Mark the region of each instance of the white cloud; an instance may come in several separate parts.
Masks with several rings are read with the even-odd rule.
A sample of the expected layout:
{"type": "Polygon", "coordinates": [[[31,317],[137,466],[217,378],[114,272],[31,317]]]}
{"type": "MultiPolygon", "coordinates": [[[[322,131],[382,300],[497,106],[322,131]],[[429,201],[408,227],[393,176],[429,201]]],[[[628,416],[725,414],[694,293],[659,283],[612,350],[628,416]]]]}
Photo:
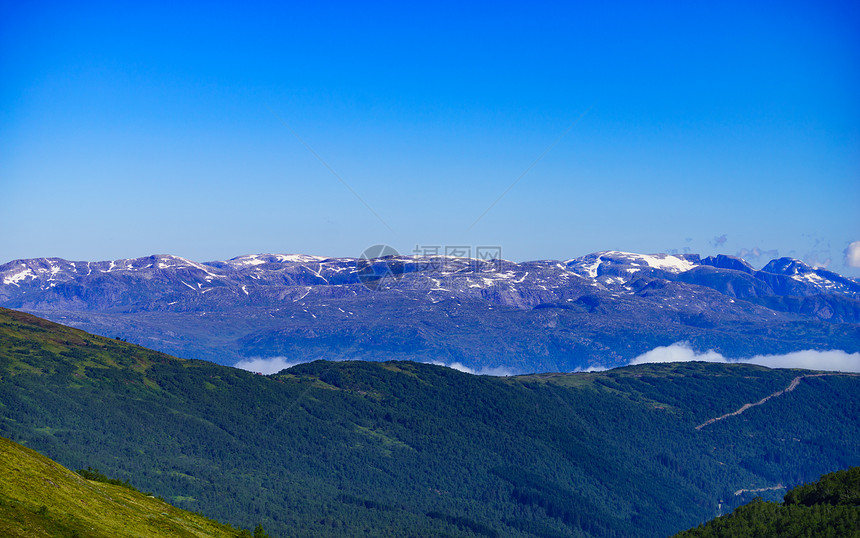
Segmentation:
{"type": "Polygon", "coordinates": [[[769,261],[780,257],[778,250],[774,249],[766,250],[756,246],[751,249],[743,248],[736,253],[736,256],[739,257],[752,264],[759,261],[769,261]]]}
{"type": "Polygon", "coordinates": [[[441,362],[435,362],[434,364],[454,369],[458,371],[467,373],[471,374],[475,374],[475,371],[458,362],[454,362],[447,365],[441,362]]]}
{"type": "Polygon", "coordinates": [[[608,370],[608,368],[601,366],[590,366],[586,368],[579,367],[573,370],[572,373],[583,373],[602,372],[608,370]]]}
{"type": "Polygon", "coordinates": [[[860,372],[860,353],[849,353],[839,350],[818,351],[814,350],[807,350],[778,355],[759,355],[745,359],[734,359],[728,360],[719,353],[712,350],[701,353],[694,351],[688,342],[677,342],[669,346],[658,347],[635,358],[628,364],[632,365],[654,363],[697,361],[727,363],[740,363],[761,365],[772,368],[795,368],[831,371],[860,372]]]}
{"type": "Polygon", "coordinates": [[[856,268],[860,267],[860,241],[854,241],[848,245],[848,246],[845,250],[845,264],[850,267],[854,267],[856,268]]]}
{"type": "Polygon", "coordinates": [[[295,366],[303,361],[296,361],[290,362],[284,357],[273,357],[269,358],[254,358],[238,361],[233,367],[267,375],[277,373],[284,369],[295,366]]]}
{"type": "Polygon", "coordinates": [[[462,372],[474,375],[505,376],[518,375],[519,372],[513,369],[501,366],[497,367],[484,367],[478,370],[473,369],[466,366],[459,362],[455,362],[448,364],[438,361],[431,361],[429,364],[451,368],[462,372]]]}
{"type": "MultiPolygon", "coordinates": [[[[239,361],[233,367],[256,373],[261,373],[267,375],[277,373],[283,370],[307,361],[288,361],[286,357],[273,357],[269,358],[253,358],[239,361]]],[[[466,366],[459,362],[455,362],[448,364],[438,361],[431,361],[430,364],[451,368],[466,373],[474,375],[505,376],[516,375],[522,373],[513,369],[501,366],[497,367],[485,367],[477,370],[466,366]]]]}
{"type": "MultiPolygon", "coordinates": [[[[669,346],[658,347],[639,356],[630,361],[629,365],[656,363],[699,361],[721,363],[740,363],[755,364],[773,368],[794,368],[830,371],[860,372],[860,353],[849,353],[839,350],[820,351],[812,350],[799,351],[780,355],[759,355],[745,359],[727,359],[718,352],[711,350],[701,353],[694,351],[689,342],[677,342],[669,346]]],[[[276,373],[305,361],[288,361],[286,357],[272,357],[270,358],[253,358],[237,362],[233,367],[267,375],[276,373]]],[[[438,361],[428,363],[446,367],[473,375],[506,376],[518,375],[523,373],[512,368],[501,366],[495,367],[471,368],[459,362],[445,363],[438,361]]],[[[586,369],[576,369],[577,372],[589,372],[606,370],[601,367],[590,367],[586,369]]]]}
{"type": "Polygon", "coordinates": [[[639,356],[630,361],[630,365],[653,363],[682,362],[694,361],[717,362],[726,362],[725,358],[720,354],[711,350],[701,354],[695,352],[688,342],[678,342],[668,346],[664,346],[658,347],[639,356]]]}
{"type": "Polygon", "coordinates": [[[500,376],[507,376],[518,375],[519,372],[513,369],[501,366],[497,367],[485,367],[475,372],[477,375],[500,376]]]}
{"type": "Polygon", "coordinates": [[[773,368],[797,368],[819,370],[853,372],[860,372],[860,353],[849,354],[840,350],[817,351],[813,350],[806,350],[779,355],[760,355],[742,362],[747,362],[773,368]]]}

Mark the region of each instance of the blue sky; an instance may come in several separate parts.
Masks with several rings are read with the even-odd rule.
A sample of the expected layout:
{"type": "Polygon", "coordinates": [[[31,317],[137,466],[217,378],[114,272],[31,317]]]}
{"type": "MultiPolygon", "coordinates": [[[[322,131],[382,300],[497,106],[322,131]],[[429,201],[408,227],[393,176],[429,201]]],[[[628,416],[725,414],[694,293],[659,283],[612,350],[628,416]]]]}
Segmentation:
{"type": "Polygon", "coordinates": [[[795,257],[855,276],[860,270],[844,266],[844,250],[860,237],[860,10],[851,2],[623,3],[601,6],[584,3],[503,4],[305,3],[300,5],[56,3],[2,2],[0,20],[0,261],[52,255],[74,260],[100,260],[168,253],[204,261],[264,252],[357,256],[365,247],[382,242],[409,253],[418,245],[498,245],[507,260],[566,259],[601,250],[744,254],[756,266],[775,255],[795,257]]]}

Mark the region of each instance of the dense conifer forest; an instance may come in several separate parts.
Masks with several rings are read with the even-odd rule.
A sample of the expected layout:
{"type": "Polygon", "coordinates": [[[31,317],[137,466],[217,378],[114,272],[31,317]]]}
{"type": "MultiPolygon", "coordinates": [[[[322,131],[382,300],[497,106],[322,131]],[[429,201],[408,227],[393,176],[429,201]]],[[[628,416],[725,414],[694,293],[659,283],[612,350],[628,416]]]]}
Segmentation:
{"type": "Polygon", "coordinates": [[[790,488],[832,471],[860,465],[860,378],[849,375],[804,376],[811,372],[740,365],[693,363],[639,366],[594,373],[537,375],[503,378],[476,376],[437,366],[410,362],[312,362],[267,377],[202,361],[182,360],[119,341],[95,336],[13,311],[0,310],[0,434],[35,449],[71,469],[92,468],[186,509],[247,529],[261,523],[272,536],[428,536],[665,536],[699,524],[762,495],[776,501],[790,488]],[[701,424],[784,389],[800,376],[796,389],[738,414],[697,429],[701,424]]]}

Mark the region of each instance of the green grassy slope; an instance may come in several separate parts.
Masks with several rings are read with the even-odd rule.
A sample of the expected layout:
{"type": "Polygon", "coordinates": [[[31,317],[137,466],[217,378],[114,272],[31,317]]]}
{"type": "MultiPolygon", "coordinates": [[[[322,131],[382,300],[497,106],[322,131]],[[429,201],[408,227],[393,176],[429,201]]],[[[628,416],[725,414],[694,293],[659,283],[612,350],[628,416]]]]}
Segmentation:
{"type": "Polygon", "coordinates": [[[754,538],[774,538],[786,536],[843,537],[860,536],[860,466],[828,474],[817,481],[794,488],[786,494],[783,503],[767,502],[758,499],[734,510],[731,514],[717,518],[696,528],[677,534],[677,538],[729,538],[739,536],[754,538]]]}
{"type": "Polygon", "coordinates": [[[36,452],[4,438],[0,438],[0,536],[41,536],[59,537],[85,536],[110,538],[119,536],[140,537],[241,537],[240,532],[230,527],[174,507],[165,502],[125,487],[87,480],[36,452]]]}
{"type": "Polygon", "coordinates": [[[860,378],[832,376],[803,380],[793,392],[697,431],[695,426],[786,387],[800,372],[739,365],[701,364],[646,365],[597,373],[490,378],[419,363],[316,362],[297,366],[276,376],[262,376],[205,362],[180,359],[43,321],[22,313],[0,309],[0,433],[41,452],[71,468],[94,467],[185,508],[247,528],[261,522],[272,535],[308,536],[353,535],[550,536],[667,535],[707,520],[753,497],[737,490],[799,484],[836,469],[860,464],[860,378]]]}

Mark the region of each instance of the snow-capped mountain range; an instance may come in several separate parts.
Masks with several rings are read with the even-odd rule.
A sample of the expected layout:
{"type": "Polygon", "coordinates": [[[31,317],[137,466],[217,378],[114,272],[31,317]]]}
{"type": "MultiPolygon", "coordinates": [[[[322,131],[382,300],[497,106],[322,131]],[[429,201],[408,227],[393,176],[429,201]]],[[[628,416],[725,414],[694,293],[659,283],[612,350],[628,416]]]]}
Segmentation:
{"type": "Polygon", "coordinates": [[[319,358],[410,359],[460,363],[475,368],[507,367],[519,371],[542,371],[618,365],[648,349],[682,340],[732,356],[837,347],[849,351],[860,351],[860,282],[787,258],[775,259],[759,270],[731,256],[651,255],[606,251],[564,261],[548,260],[519,263],[468,258],[401,256],[372,259],[269,254],[247,255],[228,260],[200,263],[167,254],[112,261],[84,262],[50,258],[16,260],[0,266],[0,306],[22,310],[108,336],[115,336],[177,355],[231,364],[242,358],[284,356],[289,362],[319,358]]]}

